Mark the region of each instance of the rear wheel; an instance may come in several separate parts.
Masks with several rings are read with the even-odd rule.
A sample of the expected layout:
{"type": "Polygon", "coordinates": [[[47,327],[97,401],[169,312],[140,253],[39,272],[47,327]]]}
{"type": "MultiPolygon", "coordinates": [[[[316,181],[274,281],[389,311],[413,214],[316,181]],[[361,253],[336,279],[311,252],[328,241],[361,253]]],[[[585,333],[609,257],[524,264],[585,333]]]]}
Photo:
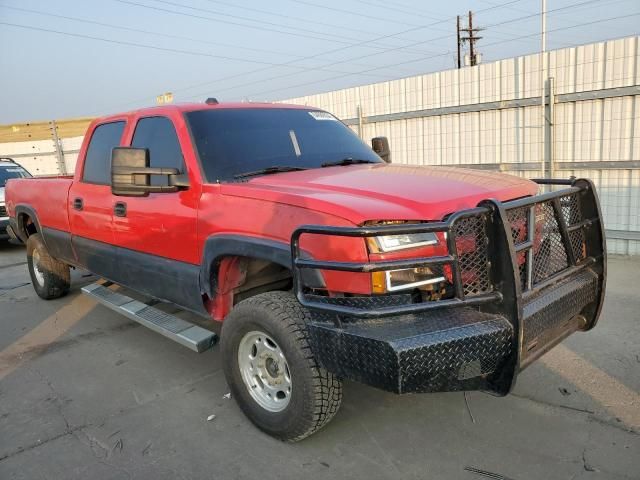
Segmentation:
{"type": "Polygon", "coordinates": [[[33,286],[36,292],[41,298],[49,300],[61,297],[68,293],[70,285],[70,269],[68,265],[50,256],[46,248],[41,235],[36,233],[29,236],[27,243],[27,258],[28,268],[33,286]]]}
{"type": "Polygon", "coordinates": [[[306,323],[309,313],[297,301],[293,295],[287,292],[269,292],[249,298],[236,305],[223,324],[221,336],[221,344],[225,375],[234,397],[245,414],[257,427],[276,438],[291,442],[301,440],[323,427],[335,414],[340,406],[342,395],[342,385],[339,379],[318,365],[310,348],[306,323]]]}

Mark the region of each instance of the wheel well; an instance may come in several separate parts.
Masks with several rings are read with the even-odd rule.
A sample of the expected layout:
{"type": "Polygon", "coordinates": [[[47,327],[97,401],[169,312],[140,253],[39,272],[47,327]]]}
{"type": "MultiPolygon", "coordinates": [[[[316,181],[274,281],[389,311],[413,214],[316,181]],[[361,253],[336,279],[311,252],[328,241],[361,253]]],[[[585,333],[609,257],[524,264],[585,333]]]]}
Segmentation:
{"type": "Polygon", "coordinates": [[[27,238],[31,235],[38,233],[37,225],[35,221],[31,217],[28,213],[22,213],[18,215],[18,225],[25,238],[27,238]]]}
{"type": "Polygon", "coordinates": [[[257,258],[242,256],[226,256],[216,260],[216,266],[212,270],[212,284],[215,286],[213,290],[214,298],[205,301],[207,309],[216,320],[222,320],[237,303],[245,299],[267,291],[289,290],[292,285],[292,274],[290,269],[275,262],[257,258]]]}
{"type": "Polygon", "coordinates": [[[290,269],[274,262],[248,257],[239,257],[240,263],[245,269],[244,281],[237,287],[235,293],[236,302],[267,291],[282,290],[289,290],[292,285],[292,273],[290,269]]]}

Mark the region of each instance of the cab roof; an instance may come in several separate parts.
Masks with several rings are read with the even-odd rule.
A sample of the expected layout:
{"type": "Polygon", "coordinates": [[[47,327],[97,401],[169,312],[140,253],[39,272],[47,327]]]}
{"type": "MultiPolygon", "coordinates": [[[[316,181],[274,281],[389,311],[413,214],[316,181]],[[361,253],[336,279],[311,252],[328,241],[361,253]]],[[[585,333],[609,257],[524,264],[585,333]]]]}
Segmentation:
{"type": "Polygon", "coordinates": [[[181,103],[166,105],[162,105],[137,109],[101,117],[98,120],[99,124],[111,118],[135,115],[145,116],[164,115],[177,112],[181,113],[194,111],[207,110],[236,109],[316,109],[313,107],[299,105],[279,103],[259,102],[225,102],[213,104],[203,103],[181,103]]]}

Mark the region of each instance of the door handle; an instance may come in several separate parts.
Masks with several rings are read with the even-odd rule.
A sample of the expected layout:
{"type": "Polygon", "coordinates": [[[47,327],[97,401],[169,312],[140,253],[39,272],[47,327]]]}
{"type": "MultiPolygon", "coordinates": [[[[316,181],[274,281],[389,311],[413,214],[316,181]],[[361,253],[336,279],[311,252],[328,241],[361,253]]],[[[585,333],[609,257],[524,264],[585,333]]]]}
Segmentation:
{"type": "Polygon", "coordinates": [[[83,199],[78,197],[73,200],[73,208],[80,211],[83,209],[83,199]]]}
{"type": "Polygon", "coordinates": [[[127,211],[127,207],[126,203],[122,202],[117,202],[114,206],[114,212],[115,216],[122,217],[126,217],[127,211]]]}

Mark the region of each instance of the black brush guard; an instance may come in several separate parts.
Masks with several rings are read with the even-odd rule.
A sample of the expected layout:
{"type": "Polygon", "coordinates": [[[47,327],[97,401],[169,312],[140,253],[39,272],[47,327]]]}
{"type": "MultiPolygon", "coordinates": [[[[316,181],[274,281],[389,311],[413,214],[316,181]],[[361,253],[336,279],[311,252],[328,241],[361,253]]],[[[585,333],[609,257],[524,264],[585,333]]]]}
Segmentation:
{"type": "Polygon", "coordinates": [[[597,194],[591,180],[535,180],[539,184],[565,187],[558,190],[507,202],[487,199],[475,208],[454,213],[441,222],[359,227],[302,226],[293,233],[291,245],[295,293],[300,303],[312,312],[309,330],[314,354],[324,368],[342,377],[398,393],[473,390],[481,389],[503,396],[513,388],[517,373],[573,332],[590,330],[596,324],[603,301],[606,275],[606,253],[604,231],[597,194]],[[445,268],[450,268],[453,293],[452,298],[415,303],[408,294],[353,297],[329,297],[315,294],[303,284],[302,269],[331,270],[366,273],[416,267],[445,268]],[[307,234],[365,237],[445,231],[448,249],[446,256],[359,263],[313,260],[301,256],[300,237],[307,234]]]}

